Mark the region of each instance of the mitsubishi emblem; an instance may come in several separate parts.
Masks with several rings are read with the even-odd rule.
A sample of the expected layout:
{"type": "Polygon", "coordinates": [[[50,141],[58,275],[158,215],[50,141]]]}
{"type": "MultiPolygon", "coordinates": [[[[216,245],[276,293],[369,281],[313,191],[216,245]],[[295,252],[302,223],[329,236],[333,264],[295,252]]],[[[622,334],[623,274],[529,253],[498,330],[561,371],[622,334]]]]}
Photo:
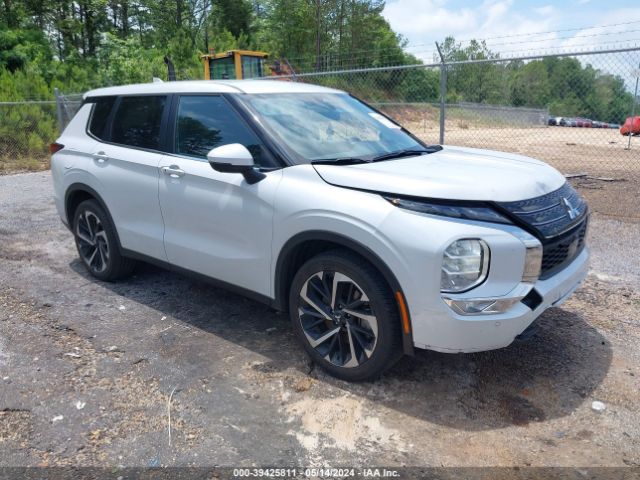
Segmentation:
{"type": "Polygon", "coordinates": [[[564,207],[566,210],[567,214],[571,220],[575,219],[579,214],[579,210],[573,206],[573,205],[566,197],[562,197],[561,203],[564,207]]]}

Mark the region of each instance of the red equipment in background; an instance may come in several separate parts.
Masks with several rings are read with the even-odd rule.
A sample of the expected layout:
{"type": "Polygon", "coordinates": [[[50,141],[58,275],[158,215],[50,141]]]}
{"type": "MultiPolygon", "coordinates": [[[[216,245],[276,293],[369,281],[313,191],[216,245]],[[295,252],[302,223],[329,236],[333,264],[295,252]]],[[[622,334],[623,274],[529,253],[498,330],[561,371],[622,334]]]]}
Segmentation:
{"type": "Polygon", "coordinates": [[[623,125],[620,130],[620,133],[625,136],[630,134],[635,135],[640,135],[640,116],[633,117],[628,117],[623,125]]]}

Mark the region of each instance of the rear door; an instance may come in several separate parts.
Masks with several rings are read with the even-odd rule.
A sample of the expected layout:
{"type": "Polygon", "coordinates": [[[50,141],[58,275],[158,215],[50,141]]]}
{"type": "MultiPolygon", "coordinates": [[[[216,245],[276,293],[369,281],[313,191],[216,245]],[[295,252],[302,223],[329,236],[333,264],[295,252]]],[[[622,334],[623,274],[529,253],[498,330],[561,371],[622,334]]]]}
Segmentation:
{"type": "MultiPolygon", "coordinates": [[[[166,260],[163,242],[163,226],[158,197],[159,165],[164,155],[161,150],[163,141],[161,133],[167,122],[169,97],[165,95],[131,95],[116,98],[107,120],[100,130],[100,124],[91,127],[93,136],[99,140],[92,151],[92,172],[101,184],[100,192],[112,216],[123,247],[157,259],[166,260]]],[[[100,113],[100,103],[95,108],[94,115],[100,113]]]]}
{"type": "Polygon", "coordinates": [[[239,142],[250,150],[257,164],[264,167],[274,167],[274,160],[267,148],[222,95],[176,95],[174,108],[176,113],[169,131],[173,129],[174,153],[165,158],[159,185],[160,203],[165,226],[164,239],[168,259],[171,263],[264,295],[269,295],[273,212],[273,201],[281,176],[281,169],[266,171],[266,178],[250,186],[241,174],[214,172],[205,157],[213,147],[239,142]]]}

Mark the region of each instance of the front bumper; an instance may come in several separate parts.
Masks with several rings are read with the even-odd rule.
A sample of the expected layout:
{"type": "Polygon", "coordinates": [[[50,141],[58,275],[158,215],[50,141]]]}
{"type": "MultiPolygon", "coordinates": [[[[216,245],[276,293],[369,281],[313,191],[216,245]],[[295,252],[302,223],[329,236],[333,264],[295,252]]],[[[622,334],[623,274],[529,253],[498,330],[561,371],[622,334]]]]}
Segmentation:
{"type": "MultiPolygon", "coordinates": [[[[561,305],[578,287],[587,276],[589,253],[586,248],[565,268],[551,277],[536,282],[534,288],[540,298],[533,310],[524,302],[518,302],[506,312],[493,315],[459,315],[447,306],[447,319],[439,319],[437,331],[431,331],[431,335],[421,337],[414,332],[414,343],[416,347],[445,352],[471,352],[495,349],[507,346],[549,307],[561,305]]],[[[445,312],[441,310],[441,315],[445,312]]]]}

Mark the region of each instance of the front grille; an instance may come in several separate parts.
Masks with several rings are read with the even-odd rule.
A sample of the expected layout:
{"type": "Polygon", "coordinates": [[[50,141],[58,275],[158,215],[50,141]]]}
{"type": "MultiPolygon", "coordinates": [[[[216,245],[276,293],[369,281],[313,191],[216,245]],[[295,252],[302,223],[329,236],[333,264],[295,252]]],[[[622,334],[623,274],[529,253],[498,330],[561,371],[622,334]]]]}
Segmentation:
{"type": "Polygon", "coordinates": [[[566,183],[560,189],[538,197],[521,201],[500,203],[500,206],[537,231],[542,238],[551,238],[564,232],[581,222],[582,218],[586,213],[588,208],[586,203],[572,186],[566,183]]]}
{"type": "Polygon", "coordinates": [[[541,270],[541,279],[548,278],[571,262],[584,248],[588,224],[588,218],[584,218],[581,224],[550,242],[543,244],[543,254],[541,270]]]}
{"type": "Polygon", "coordinates": [[[522,223],[538,237],[543,246],[543,255],[541,273],[541,279],[549,277],[569,264],[584,248],[588,223],[588,206],[575,189],[566,182],[560,189],[538,197],[521,201],[500,203],[499,206],[522,223]]]}

